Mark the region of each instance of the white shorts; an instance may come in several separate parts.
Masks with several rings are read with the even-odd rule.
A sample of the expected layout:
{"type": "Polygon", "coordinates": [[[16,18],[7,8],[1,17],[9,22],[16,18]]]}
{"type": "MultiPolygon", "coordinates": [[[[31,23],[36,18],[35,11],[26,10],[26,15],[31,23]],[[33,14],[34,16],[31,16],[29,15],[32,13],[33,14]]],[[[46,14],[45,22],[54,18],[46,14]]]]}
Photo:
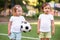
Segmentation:
{"type": "Polygon", "coordinates": [[[9,37],[10,39],[21,40],[21,32],[16,33],[18,32],[12,32],[10,36],[9,37]]]}

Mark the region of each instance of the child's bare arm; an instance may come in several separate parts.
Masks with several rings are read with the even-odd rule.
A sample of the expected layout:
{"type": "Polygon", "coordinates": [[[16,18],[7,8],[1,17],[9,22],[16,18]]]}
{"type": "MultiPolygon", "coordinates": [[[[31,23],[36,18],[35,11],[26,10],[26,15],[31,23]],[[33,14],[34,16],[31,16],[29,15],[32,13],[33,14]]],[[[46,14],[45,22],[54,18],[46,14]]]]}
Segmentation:
{"type": "Polygon", "coordinates": [[[13,22],[9,21],[8,26],[8,34],[9,36],[11,32],[10,31],[12,23],[13,22]]]}
{"type": "Polygon", "coordinates": [[[40,32],[40,20],[38,19],[37,30],[38,35],[40,32]]]}
{"type": "Polygon", "coordinates": [[[55,32],[54,20],[51,20],[52,32],[53,36],[55,32]]]}

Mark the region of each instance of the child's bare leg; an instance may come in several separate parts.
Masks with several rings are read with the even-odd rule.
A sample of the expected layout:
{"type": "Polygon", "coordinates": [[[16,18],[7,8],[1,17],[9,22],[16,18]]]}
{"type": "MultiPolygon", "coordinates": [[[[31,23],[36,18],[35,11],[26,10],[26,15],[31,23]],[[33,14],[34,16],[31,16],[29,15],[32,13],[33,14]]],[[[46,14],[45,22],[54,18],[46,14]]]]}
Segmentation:
{"type": "Polygon", "coordinates": [[[40,40],[45,40],[45,38],[41,38],[40,40]]]}
{"type": "Polygon", "coordinates": [[[16,39],[12,39],[10,40],[14,40],[16,39]]]}
{"type": "Polygon", "coordinates": [[[51,40],[49,38],[45,38],[45,40],[51,40]]]}

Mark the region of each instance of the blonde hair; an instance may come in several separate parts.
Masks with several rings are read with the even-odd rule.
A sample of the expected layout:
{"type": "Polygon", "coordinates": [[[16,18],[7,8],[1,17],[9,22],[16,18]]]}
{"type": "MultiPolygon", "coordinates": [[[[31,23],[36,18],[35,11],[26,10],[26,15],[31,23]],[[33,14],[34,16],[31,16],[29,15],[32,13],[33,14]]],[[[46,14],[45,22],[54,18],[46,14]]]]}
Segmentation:
{"type": "Polygon", "coordinates": [[[20,5],[16,5],[12,8],[12,12],[13,16],[16,16],[16,12],[17,8],[21,7],[20,8],[22,11],[22,7],[20,5]]]}

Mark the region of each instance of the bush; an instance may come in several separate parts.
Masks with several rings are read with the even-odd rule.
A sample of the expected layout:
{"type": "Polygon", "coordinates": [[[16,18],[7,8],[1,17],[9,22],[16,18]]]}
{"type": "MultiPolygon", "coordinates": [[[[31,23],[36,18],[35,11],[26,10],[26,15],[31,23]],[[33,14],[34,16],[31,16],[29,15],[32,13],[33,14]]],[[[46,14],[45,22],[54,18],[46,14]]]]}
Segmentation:
{"type": "Polygon", "coordinates": [[[59,20],[60,20],[60,16],[54,16],[54,19],[59,20]]]}
{"type": "Polygon", "coordinates": [[[28,19],[34,19],[34,20],[38,19],[38,18],[41,13],[36,13],[35,15],[31,16],[24,16],[28,19]]]}
{"type": "Polygon", "coordinates": [[[22,6],[22,8],[24,12],[28,12],[28,9],[24,6],[22,6]]]}

